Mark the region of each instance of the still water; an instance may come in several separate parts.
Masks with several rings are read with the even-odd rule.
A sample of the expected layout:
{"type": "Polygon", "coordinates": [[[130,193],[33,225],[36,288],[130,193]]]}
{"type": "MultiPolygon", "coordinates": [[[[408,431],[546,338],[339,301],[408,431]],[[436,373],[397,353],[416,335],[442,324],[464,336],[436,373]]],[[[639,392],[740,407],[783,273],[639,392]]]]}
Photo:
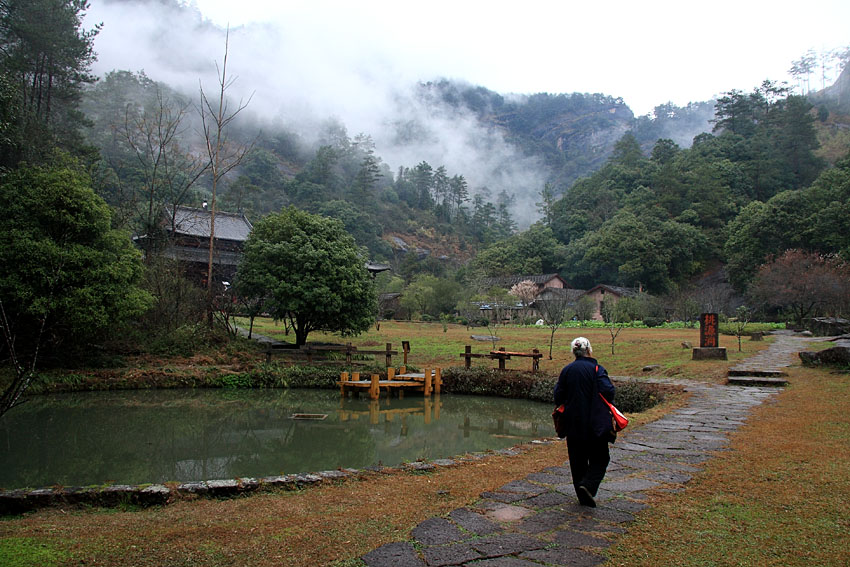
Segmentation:
{"type": "Polygon", "coordinates": [[[409,396],[403,399],[341,399],[338,391],[312,390],[165,390],[157,391],[99,392],[35,397],[0,418],[0,489],[60,485],[69,486],[107,483],[132,484],[251,477],[382,465],[391,466],[419,459],[439,459],[477,451],[503,448],[551,434],[551,406],[537,402],[473,396],[409,396]]]}

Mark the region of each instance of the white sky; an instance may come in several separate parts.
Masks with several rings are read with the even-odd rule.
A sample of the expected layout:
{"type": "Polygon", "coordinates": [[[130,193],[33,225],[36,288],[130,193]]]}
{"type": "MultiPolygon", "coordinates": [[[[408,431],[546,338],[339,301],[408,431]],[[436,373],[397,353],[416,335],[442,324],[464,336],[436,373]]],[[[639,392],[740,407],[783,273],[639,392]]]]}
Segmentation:
{"type": "Polygon", "coordinates": [[[233,27],[256,22],[272,23],[287,43],[306,53],[319,52],[380,82],[388,76],[412,80],[426,80],[441,76],[465,80],[501,93],[567,92],[597,92],[622,97],[637,115],[645,114],[658,104],[671,101],[679,105],[705,100],[733,88],[750,90],[764,79],[785,80],[792,61],[811,49],[822,51],[850,44],[850,0],[770,1],[726,0],[699,3],[680,0],[607,1],[531,0],[524,2],[452,0],[407,1],[403,0],[193,0],[201,12],[212,21],[233,27]]]}

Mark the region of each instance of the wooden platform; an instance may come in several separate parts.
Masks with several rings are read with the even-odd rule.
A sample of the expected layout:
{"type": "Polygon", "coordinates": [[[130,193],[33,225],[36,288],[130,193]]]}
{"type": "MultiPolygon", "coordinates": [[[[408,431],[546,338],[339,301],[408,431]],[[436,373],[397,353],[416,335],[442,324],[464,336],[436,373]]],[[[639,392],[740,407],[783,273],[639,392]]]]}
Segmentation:
{"type": "Polygon", "coordinates": [[[378,399],[382,390],[389,394],[394,391],[401,398],[405,391],[422,392],[425,397],[434,394],[439,394],[441,389],[441,368],[427,369],[421,373],[404,373],[396,374],[394,368],[387,368],[387,379],[381,380],[378,374],[373,374],[367,379],[361,379],[359,372],[342,372],[337,383],[340,387],[340,394],[344,396],[351,392],[368,391],[370,399],[378,399]]]}

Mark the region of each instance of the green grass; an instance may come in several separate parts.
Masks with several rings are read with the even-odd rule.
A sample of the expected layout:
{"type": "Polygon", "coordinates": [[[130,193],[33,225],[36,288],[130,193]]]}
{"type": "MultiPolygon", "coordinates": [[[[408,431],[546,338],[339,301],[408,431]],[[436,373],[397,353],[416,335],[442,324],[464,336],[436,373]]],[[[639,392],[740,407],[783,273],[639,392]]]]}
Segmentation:
{"type": "Polygon", "coordinates": [[[55,549],[52,544],[32,538],[6,538],[0,540],[0,564],[4,567],[50,567],[71,559],[70,555],[66,552],[55,549]]]}

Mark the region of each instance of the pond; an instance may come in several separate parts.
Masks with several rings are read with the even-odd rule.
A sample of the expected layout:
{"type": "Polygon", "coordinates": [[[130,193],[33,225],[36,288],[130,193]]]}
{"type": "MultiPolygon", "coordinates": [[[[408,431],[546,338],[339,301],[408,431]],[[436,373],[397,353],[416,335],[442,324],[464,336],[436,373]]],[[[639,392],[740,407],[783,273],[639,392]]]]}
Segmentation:
{"type": "Polygon", "coordinates": [[[393,466],[419,459],[437,459],[510,446],[552,434],[550,405],[532,401],[456,395],[383,399],[341,399],[338,391],[318,390],[207,390],[109,391],[34,397],[0,418],[0,489],[59,485],[76,486],[107,483],[134,484],[253,477],[382,465],[393,466]]]}

